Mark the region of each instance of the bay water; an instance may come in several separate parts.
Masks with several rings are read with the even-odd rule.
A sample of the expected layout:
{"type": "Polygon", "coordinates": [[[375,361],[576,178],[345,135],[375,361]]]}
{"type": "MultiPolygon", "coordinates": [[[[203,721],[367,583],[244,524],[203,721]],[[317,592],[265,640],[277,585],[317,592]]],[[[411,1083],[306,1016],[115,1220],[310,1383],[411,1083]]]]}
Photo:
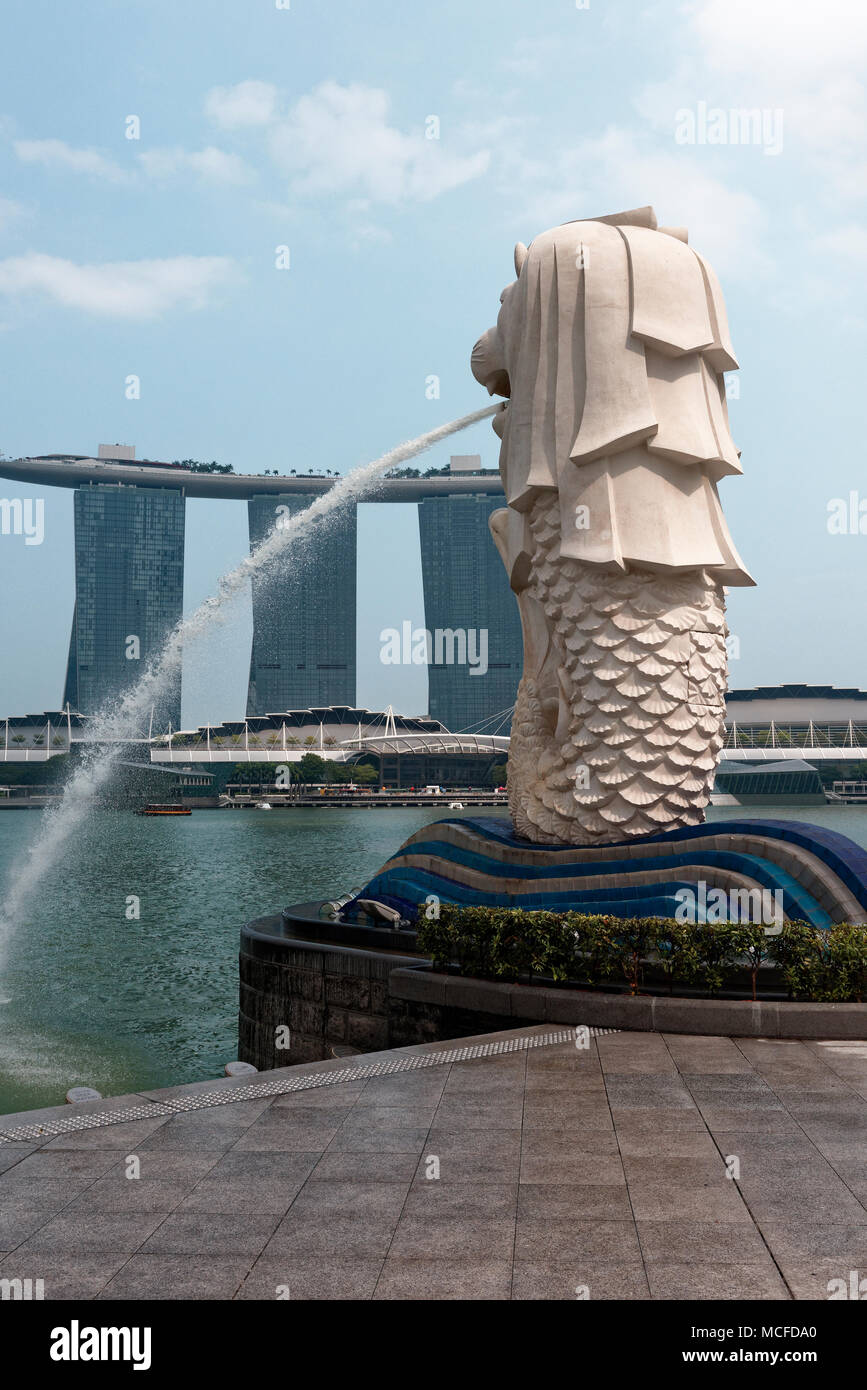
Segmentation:
{"type": "MultiPolygon", "coordinates": [[[[0,1114],[61,1103],[69,1086],[90,1084],[107,1096],[217,1077],[237,1054],[238,936],[242,923],[290,904],[334,896],[363,884],[416,828],[445,816],[495,815],[491,810],[446,813],[442,807],[377,810],[194,811],[190,817],[140,818],[127,811],[92,810],[56,862],[46,864],[37,889],[21,909],[0,976],[0,1114]]],[[[797,819],[834,829],[867,847],[867,809],[856,807],[710,808],[713,820],[753,817],[797,819]]],[[[0,812],[0,881],[5,880],[36,842],[43,811],[4,810],[0,812]]]]}

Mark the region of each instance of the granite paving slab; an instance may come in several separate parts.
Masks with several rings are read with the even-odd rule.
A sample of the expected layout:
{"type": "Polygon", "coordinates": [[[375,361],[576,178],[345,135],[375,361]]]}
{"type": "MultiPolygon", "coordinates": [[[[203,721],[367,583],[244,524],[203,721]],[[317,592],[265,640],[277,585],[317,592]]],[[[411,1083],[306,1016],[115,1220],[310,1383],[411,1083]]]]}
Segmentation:
{"type": "Polygon", "coordinates": [[[36,1145],[30,1144],[9,1142],[0,1146],[0,1175],[19,1164],[30,1154],[34,1152],[36,1145]]]}
{"type": "Polygon", "coordinates": [[[647,1275],[652,1298],[676,1300],[788,1300],[792,1295],[770,1257],[763,1263],[726,1264],[672,1263],[660,1261],[647,1264],[647,1275]]]}
{"type": "Polygon", "coordinates": [[[594,1259],[590,1268],[586,1262],[533,1263],[521,1260],[514,1263],[511,1296],[513,1300],[527,1301],[532,1300],[640,1301],[650,1299],[650,1291],[644,1266],[640,1259],[629,1262],[609,1263],[601,1259],[594,1259]]]}
{"type": "Polygon", "coordinates": [[[260,1300],[800,1299],[827,1298],[833,1283],[867,1267],[867,1045],[619,1033],[594,1036],[588,1049],[576,1048],[571,1031],[540,1024],[474,1038],[303,1065],[247,1078],[231,1078],[0,1118],[0,1132],[26,1127],[29,1137],[0,1144],[0,1278],[42,1279],[46,1298],[260,1300]]]}
{"type": "Polygon", "coordinates": [[[101,1291],[98,1300],[204,1300],[231,1299],[242,1284],[249,1271],[250,1260],[239,1256],[209,1257],[207,1261],[190,1261],[186,1255],[169,1256],[139,1253],[126,1262],[101,1291]]]}
{"type": "Polygon", "coordinates": [[[490,1260],[455,1260],[405,1259],[390,1257],[384,1262],[373,1297],[377,1300],[429,1301],[462,1300],[508,1300],[511,1294],[512,1266],[510,1259],[490,1260]]]}
{"type": "Polygon", "coordinates": [[[263,1255],[249,1272],[235,1297],[241,1300],[314,1300],[321,1301],[369,1299],[373,1297],[379,1275],[384,1262],[382,1258],[363,1258],[337,1257],[332,1252],[320,1258],[307,1258],[288,1255],[282,1260],[271,1254],[263,1255]]]}
{"type": "Polygon", "coordinates": [[[80,1253],[64,1254],[40,1252],[29,1252],[21,1249],[0,1257],[0,1278],[42,1280],[42,1288],[45,1301],[67,1300],[90,1300],[96,1298],[113,1276],[129,1260],[129,1255],[121,1252],[92,1254],[80,1253]]]}

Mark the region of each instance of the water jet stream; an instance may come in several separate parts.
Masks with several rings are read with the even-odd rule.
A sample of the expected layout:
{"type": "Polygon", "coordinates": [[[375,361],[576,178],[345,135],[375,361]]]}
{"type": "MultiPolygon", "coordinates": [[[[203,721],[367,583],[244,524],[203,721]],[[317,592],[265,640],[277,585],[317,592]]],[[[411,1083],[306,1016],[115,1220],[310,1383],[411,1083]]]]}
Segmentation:
{"type": "Polygon", "coordinates": [[[219,581],[217,592],[175,626],[157,657],[152,660],[139,680],[117,703],[111,702],[88,721],[88,748],[82,753],[78,766],[69,775],[58,803],[47,810],[25,863],[12,872],[4,904],[0,908],[0,970],[4,965],[10,935],[26,901],[48,868],[56,865],[58,856],[100,792],[105,789],[128,742],[140,739],[145,715],[159,700],[180,668],[184,644],[194,640],[219,620],[253,577],[266,582],[289,547],[306,537],[316,522],[370,490],[382,474],[429,449],[442,440],[496,413],[501,407],[498,403],[454,420],[406,442],[340,478],[332,489],[316,498],[309,507],[277,525],[255,550],[219,581]]]}

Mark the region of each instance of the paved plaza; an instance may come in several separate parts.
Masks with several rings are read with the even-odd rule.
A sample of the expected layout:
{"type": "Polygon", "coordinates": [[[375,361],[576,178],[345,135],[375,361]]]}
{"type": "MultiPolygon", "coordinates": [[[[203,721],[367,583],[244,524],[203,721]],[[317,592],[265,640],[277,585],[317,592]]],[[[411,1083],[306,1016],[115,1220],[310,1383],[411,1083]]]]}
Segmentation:
{"type": "Polygon", "coordinates": [[[594,1037],[586,1049],[546,1026],[262,1073],[251,1080],[258,1084],[320,1078],[313,1088],[212,1105],[214,1091],[243,1091],[252,1078],[231,1079],[1,1118],[0,1133],[43,1124],[46,1134],[0,1143],[0,1279],[42,1279],[46,1298],[103,1299],[703,1299],[827,1299],[829,1281],[867,1275],[867,1044],[733,1039],[621,1032],[594,1037]],[[58,1120],[139,1106],[142,1118],[57,1135],[58,1120]],[[451,1050],[522,1039],[517,1050],[439,1064],[434,1058],[451,1050]],[[406,1070],[329,1082],[329,1074],[406,1060],[406,1070]],[[202,1109],[171,1110],[203,1099],[202,1109]]]}

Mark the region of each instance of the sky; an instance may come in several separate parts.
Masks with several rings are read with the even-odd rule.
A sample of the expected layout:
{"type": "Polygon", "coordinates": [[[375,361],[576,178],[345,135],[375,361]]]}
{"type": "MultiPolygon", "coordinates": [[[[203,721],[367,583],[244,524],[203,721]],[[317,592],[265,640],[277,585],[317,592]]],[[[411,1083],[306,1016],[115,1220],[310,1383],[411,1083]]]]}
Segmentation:
{"type": "MultiPolygon", "coordinates": [[[[682,225],[721,277],[740,368],[728,407],[745,474],[720,485],[731,533],[758,586],[730,593],[731,687],[798,681],[865,686],[867,525],[864,383],[867,155],[867,9],[860,0],[703,0],[641,4],[634,0],[438,0],[183,0],[84,0],[47,7],[5,0],[0,37],[5,58],[0,114],[0,449],[8,458],[52,452],[93,453],[101,442],[133,442],[140,457],[218,459],[241,472],[350,470],[403,440],[488,403],[467,366],[472,343],[496,319],[500,291],[513,277],[512,246],[558,223],[652,203],[662,225],[682,225]]],[[[0,533],[0,716],[57,707],[61,697],[72,608],[72,493],[0,480],[0,498],[45,498],[44,543],[0,533]]],[[[423,618],[415,509],[363,505],[359,525],[358,703],[412,713],[427,707],[424,669],[381,665],[379,631],[423,618]]],[[[185,671],[184,725],[243,714],[251,623],[244,603],[227,628],[192,655],[185,671]]],[[[188,502],[185,606],[195,607],[248,546],[244,503],[188,502]]],[[[499,444],[486,421],[431,453],[430,465],[475,451],[493,468],[499,444]]]]}

